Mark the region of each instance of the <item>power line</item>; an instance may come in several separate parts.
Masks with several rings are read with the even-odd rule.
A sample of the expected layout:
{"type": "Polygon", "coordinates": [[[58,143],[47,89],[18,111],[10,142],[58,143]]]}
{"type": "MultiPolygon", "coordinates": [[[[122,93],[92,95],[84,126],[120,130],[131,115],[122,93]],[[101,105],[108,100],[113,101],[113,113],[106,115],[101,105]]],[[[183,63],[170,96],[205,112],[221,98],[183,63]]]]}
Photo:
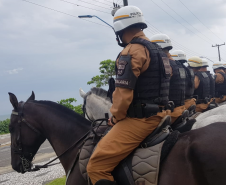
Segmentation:
{"type": "Polygon", "coordinates": [[[215,42],[213,41],[207,37],[201,32],[192,25],[186,20],[181,16],[167,4],[162,0],[161,1],[168,7],[182,19],[188,24],[191,26],[197,31],[201,34],[206,38],[212,42],[215,42]]]}
{"type": "Polygon", "coordinates": [[[59,0],[66,3],[72,4],[76,6],[78,6],[89,9],[97,11],[104,13],[110,14],[110,13],[102,11],[103,10],[99,10],[92,8],[81,5],[70,2],[63,0],[59,0]]]}
{"type": "MultiPolygon", "coordinates": [[[[93,1],[106,5],[109,6],[109,4],[104,3],[100,1],[94,0],[93,1]]],[[[109,2],[110,4],[114,4],[111,2],[111,3],[109,2]]]]}
{"type": "Polygon", "coordinates": [[[123,0],[122,0],[118,3],[121,4],[123,0]]]}
{"type": "MultiPolygon", "coordinates": [[[[169,14],[168,12],[163,9],[157,4],[152,0],[151,1],[162,10],[176,21],[184,27],[185,27],[182,23],[169,14]]],[[[187,27],[186,27],[189,31],[193,33],[200,38],[206,42],[208,42],[209,44],[209,42],[205,40],[194,32],[190,29],[187,27]]]]}
{"type": "MultiPolygon", "coordinates": [[[[187,54],[192,56],[197,55],[201,55],[199,54],[193,54],[196,52],[192,51],[188,51],[187,48],[186,48],[175,41],[172,42],[174,42],[173,45],[174,48],[183,49],[187,54]]],[[[152,34],[156,34],[156,32],[151,31],[153,30],[147,29],[145,30],[152,34]]]]}
{"type": "MultiPolygon", "coordinates": [[[[112,1],[104,0],[107,2],[113,3],[112,2],[112,1]]],[[[114,1],[115,0],[113,0],[113,1],[114,1]]]]}
{"type": "MultiPolygon", "coordinates": [[[[194,53],[196,55],[200,55],[200,54],[194,51],[193,51],[186,47],[177,42],[171,38],[171,40],[175,43],[177,44],[175,45],[180,45],[178,46],[184,48],[185,51],[186,49],[187,54],[188,53],[191,52],[189,53],[194,53]],[[188,52],[187,51],[189,50],[189,52],[188,52]]],[[[158,30],[154,32],[157,32],[154,34],[158,33],[162,33],[160,30],[155,27],[149,22],[146,20],[145,20],[148,24],[156,30],[158,30]]]]}
{"type": "MultiPolygon", "coordinates": [[[[72,15],[58,10],[47,7],[42,5],[38,4],[25,0],[20,0],[23,1],[37,6],[51,10],[59,13],[67,15],[72,17],[77,18],[78,18],[79,20],[78,16],[72,15]]],[[[91,21],[85,19],[81,19],[79,19],[85,21],[89,22],[102,26],[110,28],[111,27],[101,24],[91,21]]]]}
{"type": "MultiPolygon", "coordinates": [[[[111,10],[111,9],[97,5],[90,3],[86,1],[81,0],[77,0],[83,2],[87,4],[88,4],[102,8],[106,9],[111,10]]],[[[69,1],[61,0],[62,1],[68,2],[69,1]]],[[[70,2],[68,3],[73,3],[71,2],[70,2]]]]}
{"type": "Polygon", "coordinates": [[[206,28],[219,39],[222,41],[224,40],[219,37],[206,26],[204,24],[191,10],[181,1],[179,0],[182,5],[183,3],[183,5],[194,17],[198,20],[199,20],[200,23],[202,23],[202,25],[206,28]]]}

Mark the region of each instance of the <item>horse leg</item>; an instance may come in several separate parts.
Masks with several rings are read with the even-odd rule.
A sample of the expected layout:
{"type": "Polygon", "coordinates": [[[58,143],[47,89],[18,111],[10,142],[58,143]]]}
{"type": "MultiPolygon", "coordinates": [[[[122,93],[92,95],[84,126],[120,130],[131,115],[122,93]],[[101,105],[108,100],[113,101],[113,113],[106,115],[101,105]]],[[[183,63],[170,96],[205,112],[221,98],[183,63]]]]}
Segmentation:
{"type": "Polygon", "coordinates": [[[87,181],[85,180],[84,179],[81,174],[78,161],[77,161],[76,165],[75,165],[73,170],[69,177],[69,178],[66,185],[88,185],[87,181]]]}

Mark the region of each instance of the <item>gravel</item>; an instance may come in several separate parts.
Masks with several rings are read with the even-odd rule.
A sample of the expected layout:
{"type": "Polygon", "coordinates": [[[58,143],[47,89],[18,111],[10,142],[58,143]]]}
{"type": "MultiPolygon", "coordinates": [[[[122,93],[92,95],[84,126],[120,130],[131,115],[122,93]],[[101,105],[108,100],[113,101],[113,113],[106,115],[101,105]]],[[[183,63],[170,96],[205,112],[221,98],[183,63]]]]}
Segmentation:
{"type": "MultiPolygon", "coordinates": [[[[0,175],[0,185],[42,185],[46,183],[44,182],[48,182],[57,178],[59,178],[65,175],[65,172],[61,164],[59,164],[50,167],[46,169],[41,169],[40,171],[32,172],[28,172],[24,174],[21,174],[17,172],[8,173],[6,174],[0,175]]],[[[41,163],[38,164],[44,164],[45,162],[41,163]]]]}

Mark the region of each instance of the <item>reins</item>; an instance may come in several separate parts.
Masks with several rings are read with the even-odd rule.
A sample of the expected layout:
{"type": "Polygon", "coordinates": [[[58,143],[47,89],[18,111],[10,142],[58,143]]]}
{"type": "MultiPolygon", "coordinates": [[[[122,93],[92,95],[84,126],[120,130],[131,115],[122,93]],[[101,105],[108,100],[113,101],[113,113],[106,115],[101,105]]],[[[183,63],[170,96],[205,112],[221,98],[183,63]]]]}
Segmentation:
{"type": "MultiPolygon", "coordinates": [[[[23,150],[21,139],[21,123],[25,123],[29,128],[39,135],[42,135],[41,132],[40,132],[30,124],[29,124],[23,116],[23,108],[26,103],[27,102],[22,102],[21,109],[20,111],[16,112],[17,111],[12,111],[12,115],[20,116],[18,117],[20,118],[18,122],[19,124],[19,135],[17,139],[19,144],[19,148],[18,151],[15,147],[11,146],[14,150],[14,154],[15,153],[21,156],[20,157],[23,169],[25,172],[27,171],[31,172],[40,170],[42,168],[47,168],[54,165],[59,164],[59,163],[50,164],[55,161],[64,155],[69,151],[72,149],[82,141],[84,141],[87,136],[92,132],[96,135],[95,131],[93,130],[96,128],[98,129],[103,123],[105,120],[107,123],[108,119],[108,114],[105,114],[105,118],[92,121],[91,130],[89,131],[79,139],[72,145],[66,150],[63,153],[56,157],[52,160],[48,162],[43,165],[34,165],[34,168],[32,168],[32,164],[30,160],[29,160],[25,157],[25,153],[23,150]],[[101,123],[96,126],[95,123],[99,121],[101,121],[101,123]]],[[[80,152],[78,151],[76,158],[73,165],[73,167],[76,162],[78,157],[80,152]]],[[[70,169],[69,172],[67,175],[68,178],[70,174],[72,169],[70,169]]],[[[26,152],[27,153],[32,156],[34,155],[32,153],[26,152]]]]}
{"type": "Polygon", "coordinates": [[[20,116],[18,117],[20,118],[18,122],[19,124],[19,134],[17,138],[19,144],[19,148],[18,149],[12,146],[10,146],[14,149],[14,153],[15,153],[21,156],[20,157],[23,169],[26,173],[26,171],[32,172],[30,171],[37,171],[41,169],[42,168],[47,168],[54,165],[58,164],[60,163],[56,163],[49,165],[49,164],[55,161],[61,157],[66,153],[73,148],[80,142],[86,138],[90,132],[89,130],[85,135],[84,135],[70,147],[60,155],[43,165],[33,165],[36,167],[32,168],[31,169],[32,165],[30,160],[29,160],[25,157],[26,153],[31,156],[33,156],[33,154],[29,152],[24,153],[21,140],[21,123],[25,123],[29,128],[39,135],[43,135],[41,133],[30,124],[27,122],[25,118],[23,118],[23,108],[26,103],[27,102],[22,102],[21,109],[20,111],[16,112],[17,111],[12,111],[12,115],[20,116]]]}
{"type": "Polygon", "coordinates": [[[55,161],[61,157],[65,154],[70,150],[75,147],[78,143],[82,141],[87,137],[90,132],[89,130],[85,135],[84,135],[70,147],[60,155],[55,158],[52,160],[43,165],[35,165],[35,167],[29,171],[37,171],[41,169],[42,168],[49,168],[47,167],[52,166],[58,164],[60,163],[56,163],[49,165],[49,164],[55,161]]]}
{"type": "Polygon", "coordinates": [[[88,116],[86,109],[86,100],[88,96],[84,98],[84,103],[82,108],[83,112],[83,116],[86,117],[87,115],[88,120],[92,122],[94,121],[88,116]]]}

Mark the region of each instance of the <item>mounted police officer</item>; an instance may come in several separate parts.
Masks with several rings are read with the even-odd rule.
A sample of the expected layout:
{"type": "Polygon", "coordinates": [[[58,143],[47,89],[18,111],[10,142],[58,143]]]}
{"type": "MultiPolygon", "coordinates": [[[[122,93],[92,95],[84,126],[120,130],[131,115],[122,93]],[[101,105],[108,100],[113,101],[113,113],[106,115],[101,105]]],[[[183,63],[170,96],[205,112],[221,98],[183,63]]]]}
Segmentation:
{"type": "Polygon", "coordinates": [[[172,70],[171,74],[170,83],[169,100],[174,102],[175,108],[173,112],[171,113],[172,123],[180,117],[185,110],[186,110],[184,105],[185,99],[185,83],[186,75],[185,70],[183,66],[179,61],[175,61],[171,56],[169,52],[173,47],[170,39],[167,35],[163,34],[157,34],[153,36],[150,38],[151,42],[156,43],[161,46],[163,50],[167,55],[170,61],[171,70],[172,70]]]}
{"type": "Polygon", "coordinates": [[[201,58],[202,60],[202,67],[200,68],[200,72],[205,72],[208,76],[210,80],[210,98],[214,98],[215,96],[215,80],[214,75],[210,73],[211,72],[207,70],[207,67],[209,67],[208,60],[205,58],[201,58]]]}
{"type": "Polygon", "coordinates": [[[119,9],[114,16],[114,28],[118,38],[120,39],[119,44],[124,47],[122,51],[119,55],[116,61],[116,73],[115,90],[113,94],[113,104],[110,110],[113,116],[109,121],[109,124],[114,126],[107,135],[101,139],[89,161],[87,168],[88,175],[94,185],[115,185],[114,179],[111,173],[121,160],[125,158],[156,128],[162,119],[167,115],[167,111],[164,110],[164,106],[168,103],[169,85],[170,71],[169,60],[162,50],[157,44],[151,43],[142,30],[147,28],[143,15],[140,9],[134,6],[127,6],[119,9]]]}
{"type": "Polygon", "coordinates": [[[185,108],[187,109],[191,107],[192,105],[196,105],[196,101],[193,97],[194,91],[194,80],[195,76],[193,70],[185,66],[184,64],[187,63],[187,60],[185,52],[181,50],[175,50],[171,52],[171,55],[174,60],[179,62],[183,65],[181,65],[185,70],[186,77],[185,82],[185,108]]]}
{"type": "Polygon", "coordinates": [[[195,87],[194,96],[196,99],[196,112],[203,112],[208,109],[209,105],[210,97],[210,81],[209,76],[205,73],[207,72],[200,71],[201,67],[203,66],[202,61],[203,60],[199,57],[195,56],[188,59],[189,68],[190,68],[194,71],[195,75],[195,79],[194,81],[195,87]]]}
{"type": "Polygon", "coordinates": [[[215,73],[215,94],[216,92],[215,97],[216,97],[215,99],[216,103],[221,103],[225,101],[226,101],[226,75],[224,69],[225,71],[225,67],[224,63],[220,62],[218,62],[213,64],[213,69],[215,73]]]}

